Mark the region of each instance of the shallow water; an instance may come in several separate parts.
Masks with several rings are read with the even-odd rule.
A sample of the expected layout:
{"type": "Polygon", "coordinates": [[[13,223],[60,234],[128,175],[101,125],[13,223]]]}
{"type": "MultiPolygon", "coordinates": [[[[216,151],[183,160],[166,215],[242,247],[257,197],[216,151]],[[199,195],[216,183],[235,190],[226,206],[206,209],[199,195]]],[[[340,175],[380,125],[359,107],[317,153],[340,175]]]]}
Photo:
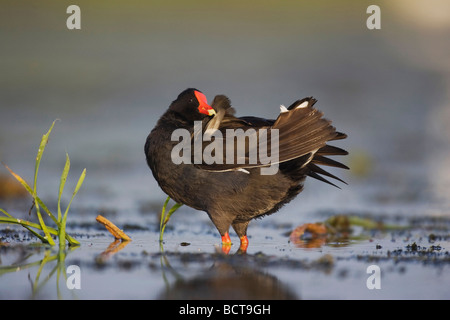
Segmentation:
{"type": "MultiPolygon", "coordinates": [[[[0,14],[0,36],[5,44],[0,53],[0,116],[0,160],[31,182],[39,139],[54,119],[59,118],[46,149],[39,173],[38,194],[54,208],[66,151],[72,164],[64,200],[66,204],[81,169],[87,168],[87,177],[69,212],[68,229],[82,244],[70,252],[59,266],[79,265],[81,272],[81,289],[68,290],[62,273],[57,281],[56,260],[40,263],[45,256],[56,257],[58,252],[39,245],[25,230],[0,224],[0,271],[0,299],[89,299],[242,298],[261,298],[261,292],[274,299],[449,299],[449,267],[450,171],[447,164],[450,154],[450,65],[448,32],[450,19],[439,19],[447,11],[443,6],[440,15],[417,2],[381,2],[383,29],[371,31],[365,27],[366,8],[364,4],[321,2],[317,4],[288,3],[284,5],[198,4],[172,6],[134,1],[130,5],[111,2],[108,6],[79,1],[83,18],[81,32],[65,29],[65,6],[43,1],[37,6],[10,4],[0,14]],[[218,235],[205,214],[183,207],[172,218],[166,231],[162,255],[158,240],[159,213],[165,197],[146,166],[143,150],[144,140],[163,111],[182,89],[193,86],[203,91],[210,101],[218,93],[228,94],[238,114],[277,117],[279,106],[309,95],[318,99],[317,107],[349,138],[335,144],[351,152],[344,162],[352,168],[349,172],[331,171],[349,183],[340,190],[308,179],[303,193],[276,214],[249,224],[250,245],[246,255],[236,254],[236,244],[228,256],[222,255],[218,235]],[[336,214],[355,215],[410,227],[405,231],[363,231],[359,239],[341,239],[316,248],[300,248],[289,241],[289,232],[301,224],[323,221],[336,214]],[[132,241],[111,254],[112,236],[94,220],[98,213],[105,216],[131,235],[132,241]],[[368,267],[375,264],[381,269],[381,289],[367,289],[368,267]]],[[[0,198],[0,208],[27,220],[31,199],[0,198]]],[[[0,168],[0,174],[7,175],[7,170],[0,168]]]]}
{"type": "MultiPolygon", "coordinates": [[[[22,231],[10,232],[1,240],[8,243],[0,248],[2,263],[0,270],[0,298],[5,299],[232,299],[440,299],[450,296],[448,285],[450,264],[449,237],[450,220],[426,218],[420,220],[395,218],[397,225],[409,225],[408,229],[392,231],[355,231],[354,236],[325,242],[318,248],[301,247],[289,241],[286,234],[292,230],[292,226],[274,224],[269,221],[257,223],[250,230],[250,244],[247,254],[239,254],[237,245],[233,246],[229,255],[222,254],[218,236],[210,230],[211,226],[207,221],[192,224],[192,216],[172,221],[175,230],[167,230],[163,247],[161,252],[155,224],[148,224],[146,230],[134,230],[129,225],[127,233],[134,239],[130,242],[114,242],[112,236],[93,222],[91,226],[72,226],[73,234],[82,244],[66,253],[66,258],[58,262],[58,250],[30,244],[29,235],[22,231]],[[70,265],[77,265],[80,269],[80,289],[69,289],[63,274],[70,265]],[[366,270],[371,265],[379,266],[381,272],[380,289],[367,289],[367,280],[372,273],[366,270]],[[56,268],[62,267],[61,276],[57,277],[56,268]]],[[[142,216],[137,215],[131,223],[141,221],[142,216]]],[[[66,271],[68,278],[73,274],[66,271]]]]}

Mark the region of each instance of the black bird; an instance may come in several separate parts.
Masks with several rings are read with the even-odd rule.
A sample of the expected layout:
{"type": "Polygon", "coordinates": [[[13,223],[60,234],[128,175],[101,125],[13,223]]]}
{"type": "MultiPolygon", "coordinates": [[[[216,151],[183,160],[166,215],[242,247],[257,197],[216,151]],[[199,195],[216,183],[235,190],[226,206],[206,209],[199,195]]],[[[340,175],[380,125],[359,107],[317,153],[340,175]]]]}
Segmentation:
{"type": "Polygon", "coordinates": [[[175,201],[206,212],[220,233],[224,248],[228,248],[232,245],[228,231],[231,225],[241,240],[240,250],[246,251],[248,245],[247,228],[250,220],[271,214],[277,211],[301,192],[305,178],[309,176],[336,186],[322,176],[325,176],[346,183],[317,165],[324,165],[347,169],[348,167],[325,156],[348,155],[347,151],[337,147],[328,145],[327,142],[346,138],[346,134],[337,132],[329,120],[323,119],[323,113],[312,107],[317,101],[311,97],[296,101],[288,107],[281,106],[281,111],[276,120],[269,120],[250,116],[238,118],[234,116],[234,111],[228,98],[223,95],[216,96],[210,107],[204,94],[197,89],[189,88],[182,92],[161,117],[147,138],[145,145],[145,153],[148,164],[161,189],[175,201]],[[271,162],[268,162],[264,155],[270,155],[271,162]],[[181,136],[189,141],[181,141],[181,136]],[[244,138],[239,145],[239,137],[244,138]],[[182,133],[173,136],[173,132],[182,133]],[[228,139],[231,133],[236,135],[228,139]]]}

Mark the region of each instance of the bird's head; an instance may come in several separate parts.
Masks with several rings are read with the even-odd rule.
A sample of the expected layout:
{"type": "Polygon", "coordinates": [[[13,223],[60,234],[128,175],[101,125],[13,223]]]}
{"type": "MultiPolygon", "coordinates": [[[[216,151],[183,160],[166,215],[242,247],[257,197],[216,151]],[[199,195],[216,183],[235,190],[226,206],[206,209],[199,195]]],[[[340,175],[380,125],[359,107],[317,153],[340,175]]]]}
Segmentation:
{"type": "Polygon", "coordinates": [[[205,95],[200,91],[193,88],[189,88],[180,93],[175,101],[173,101],[169,109],[178,113],[184,117],[188,119],[201,119],[207,116],[212,116],[216,114],[215,110],[207,103],[207,99],[205,95]]]}

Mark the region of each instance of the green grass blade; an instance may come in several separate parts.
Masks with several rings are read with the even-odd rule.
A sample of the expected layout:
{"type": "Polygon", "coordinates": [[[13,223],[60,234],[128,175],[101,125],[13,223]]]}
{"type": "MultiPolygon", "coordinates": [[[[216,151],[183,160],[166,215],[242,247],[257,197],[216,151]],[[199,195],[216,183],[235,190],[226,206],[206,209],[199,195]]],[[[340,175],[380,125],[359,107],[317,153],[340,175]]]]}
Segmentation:
{"type": "MultiPolygon", "coordinates": [[[[0,223],[19,224],[17,225],[27,226],[41,230],[42,230],[42,228],[40,224],[34,223],[26,220],[14,218],[14,217],[9,216],[7,217],[0,217],[0,223]]],[[[48,227],[49,232],[55,235],[57,235],[57,230],[52,228],[48,227]]],[[[1,208],[0,211],[4,212],[3,208],[2,210],[1,208]]]]}
{"type": "Polygon", "coordinates": [[[4,210],[0,208],[0,212],[4,213],[7,217],[12,218],[13,218],[9,213],[4,210]]]}
{"type": "Polygon", "coordinates": [[[38,196],[35,197],[35,202],[37,202],[47,214],[50,218],[54,221],[58,228],[60,227],[60,224],[56,217],[54,216],[48,208],[38,196]]]}
{"type": "Polygon", "coordinates": [[[44,233],[48,243],[53,246],[55,245],[55,243],[52,238],[44,221],[40,212],[40,208],[38,202],[35,202],[36,212],[37,212],[38,220],[42,228],[42,230],[44,233]]]}
{"type": "MultiPolygon", "coordinates": [[[[17,174],[12,171],[9,167],[5,165],[8,170],[25,188],[33,197],[35,201],[36,210],[39,222],[45,235],[46,242],[52,245],[55,244],[49,233],[44,221],[40,212],[39,204],[40,200],[37,199],[36,189],[37,181],[37,175],[40,162],[44,150],[48,140],[48,137],[56,121],[54,121],[48,132],[42,138],[36,159],[34,182],[33,189],[28,185],[24,179],[17,174]]],[[[51,213],[50,214],[52,217],[51,213]]]]}
{"type": "MultiPolygon", "coordinates": [[[[30,228],[36,228],[34,229],[42,230],[42,228],[40,224],[35,223],[27,221],[28,220],[17,219],[13,217],[8,213],[4,210],[0,208],[0,212],[1,212],[7,216],[8,217],[0,217],[0,223],[17,224],[23,226],[35,235],[43,242],[47,242],[45,238],[40,235],[30,228]]],[[[66,238],[72,246],[73,245],[80,245],[80,243],[69,235],[67,234],[66,233],[66,238]]],[[[58,230],[55,229],[50,227],[46,227],[49,233],[54,235],[58,235],[58,230]]]]}
{"type": "Polygon", "coordinates": [[[82,172],[82,174],[81,174],[74,191],[73,193],[72,200],[73,198],[78,192],[80,188],[84,181],[86,174],[86,167],[82,172]]]}
{"type": "MultiPolygon", "coordinates": [[[[12,171],[9,167],[5,165],[5,166],[9,171],[25,188],[34,198],[38,219],[47,238],[48,238],[47,242],[54,245],[53,239],[51,238],[46,226],[42,218],[39,208],[39,203],[43,204],[41,200],[37,197],[35,193],[31,188],[26,182],[26,181],[17,174],[12,171]]],[[[50,216],[53,216],[46,206],[45,207],[46,212],[50,214],[50,216]]]]}
{"type": "Polygon", "coordinates": [[[60,223],[62,218],[61,205],[61,198],[64,188],[67,178],[70,167],[70,160],[68,155],[66,152],[66,160],[65,164],[61,177],[59,190],[58,199],[58,220],[60,223]]]}
{"type": "Polygon", "coordinates": [[[7,165],[3,164],[9,172],[10,172],[13,177],[15,177],[30,194],[35,200],[44,210],[52,219],[55,223],[59,226],[58,220],[57,220],[47,207],[37,195],[36,194],[35,196],[33,191],[26,181],[21,177],[10,169],[7,165]]]}
{"type": "Polygon", "coordinates": [[[37,180],[37,176],[40,164],[41,158],[42,160],[42,155],[48,142],[48,139],[51,132],[55,124],[56,120],[55,120],[46,134],[44,134],[41,140],[40,144],[36,158],[35,169],[34,179],[33,190],[34,195],[36,194],[37,180]]]}
{"type": "Polygon", "coordinates": [[[63,221],[62,225],[65,225],[65,220],[66,220],[69,209],[74,198],[75,197],[84,181],[86,174],[86,169],[84,169],[81,174],[74,191],[64,214],[63,221]]]}
{"type": "MultiPolygon", "coordinates": [[[[14,218],[8,213],[4,210],[0,208],[0,212],[4,213],[8,218],[0,217],[0,223],[19,223],[37,237],[43,242],[47,242],[44,237],[43,237],[35,231],[29,226],[22,223],[20,223],[20,219],[16,219],[14,218]],[[12,218],[14,222],[10,222],[12,218]]],[[[36,226],[41,226],[36,224],[36,226]]]]}
{"type": "MultiPolygon", "coordinates": [[[[36,228],[34,229],[42,230],[42,228],[40,224],[33,223],[26,220],[18,219],[14,218],[5,211],[1,208],[0,211],[7,215],[9,217],[0,217],[0,223],[17,224],[22,226],[30,231],[44,243],[48,243],[47,238],[43,237],[32,229],[30,228],[36,228]]],[[[56,230],[52,228],[48,228],[48,232],[57,235],[57,230],[56,230]]]]}
{"type": "Polygon", "coordinates": [[[165,212],[168,203],[170,199],[170,197],[168,197],[165,202],[163,208],[161,216],[160,227],[160,239],[161,244],[163,240],[163,236],[165,229],[165,228],[171,216],[178,208],[182,206],[182,204],[180,203],[175,203],[166,215],[165,212]]]}
{"type": "Polygon", "coordinates": [[[48,142],[48,139],[56,121],[54,121],[51,126],[47,133],[43,135],[40,144],[36,158],[35,169],[33,188],[33,198],[35,199],[35,203],[37,215],[43,231],[48,242],[50,244],[53,246],[55,244],[49,233],[44,221],[41,215],[38,202],[36,201],[37,193],[37,176],[40,164],[41,158],[42,160],[42,155],[48,142]]]}
{"type": "Polygon", "coordinates": [[[37,215],[40,225],[23,220],[13,218],[13,217],[1,208],[0,211],[8,217],[6,218],[0,218],[0,223],[13,223],[20,224],[38,237],[43,242],[47,242],[52,245],[56,245],[50,234],[61,236],[60,237],[60,243],[64,243],[61,239],[67,239],[71,245],[81,245],[78,241],[65,233],[65,228],[68,211],[72,201],[84,180],[86,172],[86,169],[83,170],[63,218],[61,210],[61,198],[67,178],[70,167],[70,160],[68,155],[66,152],[66,162],[61,177],[58,198],[58,213],[57,218],[53,215],[49,209],[37,195],[37,177],[43,153],[48,142],[49,136],[55,124],[56,119],[52,124],[47,133],[43,135],[40,144],[36,158],[33,188],[20,176],[14,172],[5,164],[4,165],[14,178],[22,184],[22,185],[33,198],[37,215]],[[45,211],[50,218],[54,221],[58,229],[56,230],[46,226],[41,214],[41,208],[45,211]],[[32,229],[31,228],[42,230],[46,236],[43,237],[32,229]]]}
{"type": "Polygon", "coordinates": [[[160,241],[162,241],[162,236],[161,234],[162,228],[164,221],[165,215],[165,211],[169,201],[170,201],[170,197],[167,197],[167,198],[163,205],[161,214],[160,227],[160,241]]]}
{"type": "Polygon", "coordinates": [[[25,228],[33,234],[38,238],[42,241],[40,242],[47,243],[47,240],[42,236],[38,233],[29,227],[27,226],[22,226],[25,228]]]}
{"type": "Polygon", "coordinates": [[[10,169],[6,164],[3,164],[13,177],[20,182],[25,189],[29,192],[32,197],[33,195],[33,191],[26,181],[17,174],[10,169]]]}
{"type": "Polygon", "coordinates": [[[35,200],[36,209],[38,217],[39,222],[41,223],[42,229],[48,239],[47,242],[54,245],[53,239],[51,237],[43,220],[39,209],[39,203],[43,203],[42,202],[36,195],[36,194],[22,177],[12,171],[9,167],[5,165],[5,166],[8,170],[25,188],[33,197],[35,200]]]}
{"type": "Polygon", "coordinates": [[[68,242],[69,241],[70,246],[79,246],[80,244],[80,242],[76,240],[72,237],[66,233],[65,234],[65,238],[68,242]]]}
{"type": "Polygon", "coordinates": [[[71,199],[67,207],[61,222],[59,231],[60,247],[65,245],[63,240],[66,236],[66,231],[65,233],[66,227],[67,215],[72,202],[74,198],[75,197],[84,181],[86,174],[86,169],[84,169],[81,174],[74,191],[72,195],[71,199]]]}

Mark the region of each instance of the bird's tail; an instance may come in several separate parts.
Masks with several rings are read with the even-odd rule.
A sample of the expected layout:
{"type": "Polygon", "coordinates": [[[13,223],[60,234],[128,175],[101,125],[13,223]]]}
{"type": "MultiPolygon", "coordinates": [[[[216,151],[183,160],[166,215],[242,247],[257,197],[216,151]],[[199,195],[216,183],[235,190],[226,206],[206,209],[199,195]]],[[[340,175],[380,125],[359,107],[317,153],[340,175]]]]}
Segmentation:
{"type": "Polygon", "coordinates": [[[337,187],[337,186],[323,177],[324,176],[335,179],[341,182],[346,183],[344,181],[320,167],[322,165],[348,169],[346,165],[332,159],[327,156],[346,155],[349,153],[340,148],[326,144],[330,141],[345,139],[348,135],[336,131],[329,120],[323,118],[323,113],[312,107],[316,103],[316,99],[309,97],[297,101],[287,108],[281,105],[281,113],[271,128],[279,129],[279,142],[280,162],[283,162],[296,159],[296,165],[301,171],[309,176],[337,187]]]}

